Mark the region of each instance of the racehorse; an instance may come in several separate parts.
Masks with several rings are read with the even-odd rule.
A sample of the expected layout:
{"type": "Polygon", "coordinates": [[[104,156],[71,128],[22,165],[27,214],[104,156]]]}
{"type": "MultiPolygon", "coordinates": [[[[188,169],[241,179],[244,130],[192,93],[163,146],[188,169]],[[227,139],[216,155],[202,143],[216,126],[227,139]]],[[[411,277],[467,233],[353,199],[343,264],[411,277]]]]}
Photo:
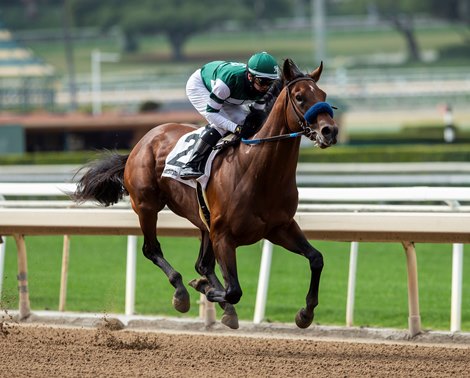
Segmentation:
{"type": "Polygon", "coordinates": [[[174,288],[173,305],[180,312],[188,312],[190,305],[189,294],[182,281],[182,277],[165,259],[157,237],[156,225],[159,212],[166,206],[175,213],[187,219],[201,230],[201,245],[195,268],[202,278],[191,281],[190,285],[207,296],[208,301],[218,302],[224,310],[222,323],[232,328],[238,328],[238,320],[234,306],[241,298],[242,292],[237,273],[236,250],[238,246],[253,244],[264,238],[308,259],[311,272],[309,288],[306,298],[306,306],[298,311],[295,320],[298,327],[305,328],[311,324],[318,301],[318,292],[323,263],[322,254],[310,244],[294,219],[298,203],[298,192],[296,184],[296,169],[300,145],[300,134],[305,135],[323,149],[335,145],[338,131],[331,108],[325,101],[327,95],[317,85],[323,69],[323,63],[309,74],[304,74],[289,58],[282,65],[278,94],[265,121],[253,138],[257,138],[257,144],[250,144],[250,139],[221,150],[214,160],[210,179],[206,188],[207,203],[210,210],[210,230],[206,226],[200,216],[196,191],[191,187],[171,178],[162,177],[166,158],[181,136],[195,130],[195,126],[172,123],[164,124],[153,128],[139,141],[127,156],[113,152],[90,164],[89,168],[79,181],[73,197],[76,201],[94,200],[107,206],[117,202],[128,193],[133,210],[138,216],[144,239],[143,254],[165,272],[174,288]],[[219,281],[214,271],[216,262],[219,264],[225,286],[219,281]]]}

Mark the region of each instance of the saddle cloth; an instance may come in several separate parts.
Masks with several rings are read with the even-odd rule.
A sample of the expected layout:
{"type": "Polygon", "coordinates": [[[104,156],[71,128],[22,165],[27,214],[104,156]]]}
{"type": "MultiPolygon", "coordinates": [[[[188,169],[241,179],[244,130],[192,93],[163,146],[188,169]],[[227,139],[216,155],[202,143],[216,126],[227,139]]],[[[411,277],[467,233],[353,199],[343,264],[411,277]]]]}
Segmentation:
{"type": "Polygon", "coordinates": [[[210,229],[210,210],[208,206],[205,194],[205,190],[210,177],[212,163],[218,152],[234,140],[234,134],[229,134],[220,140],[215,149],[212,150],[207,160],[204,170],[204,174],[200,177],[196,179],[184,180],[179,177],[179,172],[189,159],[196,144],[205,128],[200,128],[184,135],[180,138],[171,152],[167,156],[162,176],[172,178],[180,182],[195,188],[199,205],[199,215],[209,231],[210,229]]]}
{"type": "Polygon", "coordinates": [[[184,165],[187,163],[192,154],[192,152],[196,143],[205,129],[202,127],[194,131],[183,135],[178,141],[173,149],[168,155],[165,162],[165,166],[161,177],[169,177],[192,187],[196,188],[198,182],[205,191],[210,175],[212,163],[219,150],[212,150],[207,160],[203,175],[196,179],[184,180],[179,177],[179,173],[184,165]]]}

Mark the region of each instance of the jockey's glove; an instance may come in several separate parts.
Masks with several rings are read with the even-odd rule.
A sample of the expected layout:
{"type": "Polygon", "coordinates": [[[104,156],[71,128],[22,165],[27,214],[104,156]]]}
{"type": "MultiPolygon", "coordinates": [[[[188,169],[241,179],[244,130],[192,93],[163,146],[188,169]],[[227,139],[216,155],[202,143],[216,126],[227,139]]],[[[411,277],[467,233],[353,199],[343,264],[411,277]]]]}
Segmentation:
{"type": "Polygon", "coordinates": [[[237,125],[233,133],[238,137],[241,137],[243,126],[244,125],[237,125]]]}

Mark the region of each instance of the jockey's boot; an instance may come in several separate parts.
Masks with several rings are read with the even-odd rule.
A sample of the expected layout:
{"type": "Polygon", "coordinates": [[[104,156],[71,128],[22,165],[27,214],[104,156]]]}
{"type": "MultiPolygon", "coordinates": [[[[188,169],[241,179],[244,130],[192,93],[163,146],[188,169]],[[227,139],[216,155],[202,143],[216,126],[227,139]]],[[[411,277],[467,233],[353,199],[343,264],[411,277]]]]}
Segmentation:
{"type": "Polygon", "coordinates": [[[186,180],[192,179],[196,179],[203,175],[206,161],[213,147],[215,146],[222,136],[220,134],[217,130],[211,127],[206,127],[206,129],[202,132],[200,137],[195,146],[191,156],[189,160],[182,168],[179,175],[181,179],[186,180]]]}

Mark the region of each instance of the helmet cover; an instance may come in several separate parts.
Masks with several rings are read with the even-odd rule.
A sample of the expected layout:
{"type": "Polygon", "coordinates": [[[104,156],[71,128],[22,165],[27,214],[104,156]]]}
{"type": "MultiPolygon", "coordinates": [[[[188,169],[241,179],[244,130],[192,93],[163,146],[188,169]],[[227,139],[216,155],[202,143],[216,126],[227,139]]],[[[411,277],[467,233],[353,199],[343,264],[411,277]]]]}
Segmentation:
{"type": "Polygon", "coordinates": [[[274,57],[266,52],[260,52],[252,55],[248,62],[248,71],[253,75],[257,77],[267,78],[273,80],[278,78],[279,67],[274,57]]]}

